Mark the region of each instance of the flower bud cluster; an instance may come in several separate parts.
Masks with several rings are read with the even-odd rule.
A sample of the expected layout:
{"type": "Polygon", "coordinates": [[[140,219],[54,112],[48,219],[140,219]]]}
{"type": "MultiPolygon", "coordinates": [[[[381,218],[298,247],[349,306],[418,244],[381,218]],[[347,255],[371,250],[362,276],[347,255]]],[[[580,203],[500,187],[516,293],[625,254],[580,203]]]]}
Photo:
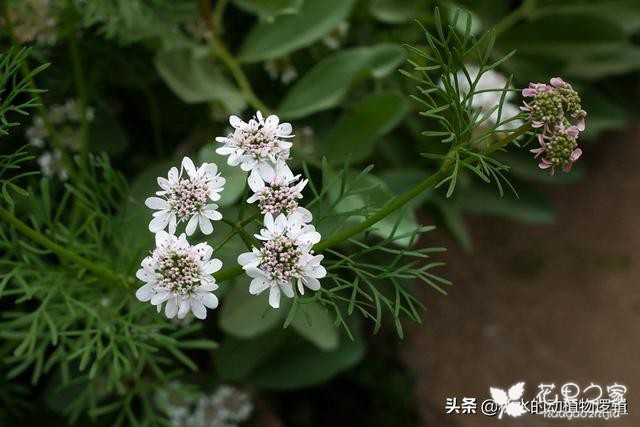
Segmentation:
{"type": "Polygon", "coordinates": [[[582,151],[578,146],[577,140],[580,132],[585,129],[586,111],[582,109],[580,97],[570,84],[557,77],[551,79],[550,84],[540,83],[530,83],[529,87],[523,90],[523,97],[532,98],[529,102],[525,101],[521,109],[529,114],[532,127],[538,130],[539,147],[530,151],[540,158],[539,167],[543,169],[550,169],[553,175],[555,167],[561,167],[565,172],[569,172],[574,162],[580,158],[582,151]]]}

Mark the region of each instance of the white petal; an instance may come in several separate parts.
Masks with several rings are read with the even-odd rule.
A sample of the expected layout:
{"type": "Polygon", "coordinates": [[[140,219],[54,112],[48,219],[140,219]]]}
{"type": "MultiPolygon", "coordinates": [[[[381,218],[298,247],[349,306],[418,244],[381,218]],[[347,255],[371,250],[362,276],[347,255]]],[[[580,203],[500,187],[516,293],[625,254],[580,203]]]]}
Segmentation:
{"type": "Polygon", "coordinates": [[[162,210],[166,208],[167,204],[166,200],[162,199],[158,197],[150,197],[145,200],[145,205],[151,209],[158,210],[162,210]]]}
{"type": "Polygon", "coordinates": [[[155,280],[155,275],[154,273],[143,268],[141,268],[137,270],[136,275],[137,278],[145,282],[151,282],[155,280]]]}
{"type": "Polygon", "coordinates": [[[263,180],[267,182],[271,182],[275,179],[276,175],[276,171],[272,165],[266,162],[260,162],[257,166],[258,171],[263,180]]]}
{"type": "Polygon", "coordinates": [[[245,123],[237,116],[235,115],[231,115],[229,118],[229,122],[232,127],[236,128],[240,128],[244,127],[245,123]]]}
{"type": "Polygon", "coordinates": [[[292,130],[292,127],[290,123],[282,123],[278,126],[277,131],[280,136],[285,136],[291,134],[292,130]]]}
{"type": "Polygon", "coordinates": [[[178,317],[179,319],[183,319],[188,313],[190,308],[190,304],[189,299],[184,299],[180,301],[178,313],[178,317]]]}
{"type": "Polygon", "coordinates": [[[171,298],[167,303],[165,307],[165,314],[167,318],[171,319],[175,317],[177,313],[178,309],[176,298],[171,298]]]}
{"type": "Polygon", "coordinates": [[[156,217],[150,222],[149,226],[149,230],[153,233],[157,233],[165,229],[168,223],[170,218],[170,214],[166,213],[163,213],[163,214],[156,217]]]}
{"type": "Polygon", "coordinates": [[[237,259],[238,264],[242,265],[243,267],[250,266],[257,266],[259,263],[259,258],[252,252],[247,252],[239,255],[237,259]]]}
{"type": "Polygon", "coordinates": [[[249,293],[253,295],[257,295],[261,293],[268,288],[269,288],[270,284],[268,280],[264,277],[257,277],[259,278],[255,278],[251,281],[249,289],[249,293]]]}
{"type": "Polygon", "coordinates": [[[209,292],[202,295],[202,304],[207,307],[213,309],[217,308],[217,307],[219,303],[218,299],[214,294],[209,292]]]}
{"type": "Polygon", "coordinates": [[[162,177],[158,177],[157,180],[158,185],[164,190],[169,190],[170,187],[170,183],[169,182],[166,178],[162,177]]]}
{"type": "Polygon", "coordinates": [[[216,210],[217,206],[218,205],[207,205],[210,206],[215,206],[215,208],[210,208],[212,209],[205,208],[205,211],[202,213],[208,218],[216,221],[222,219],[222,214],[216,210]]]}
{"type": "Polygon", "coordinates": [[[289,282],[283,284],[281,284],[280,287],[285,295],[290,298],[293,298],[294,294],[293,288],[291,283],[289,282]]]}
{"type": "Polygon", "coordinates": [[[213,227],[210,220],[206,216],[201,214],[202,215],[198,215],[199,219],[199,223],[200,229],[205,235],[210,235],[213,231],[213,227]]]}
{"type": "Polygon", "coordinates": [[[270,289],[269,299],[269,303],[271,307],[275,308],[279,308],[280,304],[280,290],[278,286],[272,286],[270,289]]]}
{"type": "Polygon", "coordinates": [[[153,296],[155,293],[155,286],[151,284],[145,284],[145,285],[141,287],[137,290],[135,295],[139,301],[144,302],[150,301],[153,296]]]}
{"type": "Polygon", "coordinates": [[[175,214],[171,214],[170,216],[169,227],[169,231],[171,234],[175,234],[177,226],[177,218],[175,214]]]}
{"type": "Polygon", "coordinates": [[[190,177],[195,177],[196,175],[196,170],[195,166],[193,162],[189,157],[185,156],[182,161],[182,166],[187,172],[190,177]]]}
{"type": "Polygon", "coordinates": [[[222,262],[218,259],[211,259],[211,260],[207,262],[204,266],[203,271],[207,274],[212,274],[218,271],[222,268],[222,262]]]}
{"type": "Polygon", "coordinates": [[[308,287],[310,289],[315,291],[321,288],[320,281],[313,277],[305,277],[303,281],[304,285],[308,287]]]}
{"type": "Polygon", "coordinates": [[[177,168],[176,167],[172,167],[169,171],[168,175],[168,179],[170,183],[172,183],[178,181],[179,177],[179,173],[177,168]]]}
{"type": "Polygon", "coordinates": [[[168,291],[163,289],[158,291],[152,296],[151,300],[151,304],[156,305],[160,304],[166,301],[171,297],[171,293],[168,291]]]}
{"type": "Polygon", "coordinates": [[[191,236],[195,231],[197,227],[198,223],[198,215],[193,215],[188,222],[188,223],[185,230],[187,234],[187,235],[191,236]]]}
{"type": "Polygon", "coordinates": [[[195,316],[199,319],[205,319],[207,315],[207,311],[205,307],[202,302],[196,299],[191,299],[191,309],[195,316]]]}

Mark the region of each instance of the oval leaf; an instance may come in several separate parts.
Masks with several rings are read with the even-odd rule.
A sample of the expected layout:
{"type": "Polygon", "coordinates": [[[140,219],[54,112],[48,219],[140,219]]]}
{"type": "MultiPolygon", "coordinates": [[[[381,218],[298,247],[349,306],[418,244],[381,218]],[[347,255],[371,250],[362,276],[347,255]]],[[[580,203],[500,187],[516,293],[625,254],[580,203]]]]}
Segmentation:
{"type": "Polygon", "coordinates": [[[396,69],[405,60],[405,52],[400,46],[392,44],[382,44],[370,47],[361,47],[349,49],[336,53],[326,58],[309,71],[304,77],[300,79],[286,95],[278,109],[279,113],[283,118],[292,119],[306,116],[310,114],[335,107],[342,101],[354,79],[362,73],[368,72],[375,78],[383,77],[396,69]]]}
{"type": "Polygon", "coordinates": [[[297,14],[282,16],[271,22],[260,22],[250,31],[243,44],[239,54],[239,59],[244,62],[256,62],[283,56],[297,49],[310,45],[324,36],[335,28],[339,23],[347,18],[355,2],[354,0],[331,0],[313,1],[305,1],[297,14]]]}

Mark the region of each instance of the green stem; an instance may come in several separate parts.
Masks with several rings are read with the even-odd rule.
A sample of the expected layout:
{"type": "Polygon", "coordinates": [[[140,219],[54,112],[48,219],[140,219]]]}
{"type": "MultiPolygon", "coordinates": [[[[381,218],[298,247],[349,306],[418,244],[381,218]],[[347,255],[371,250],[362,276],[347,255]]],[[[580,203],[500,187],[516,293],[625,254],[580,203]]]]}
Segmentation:
{"type": "Polygon", "coordinates": [[[217,0],[214,10],[213,15],[213,22],[215,30],[220,34],[224,33],[224,14],[226,7],[228,3],[228,0],[217,0]]]}
{"type": "Polygon", "coordinates": [[[500,35],[508,30],[516,24],[522,19],[528,16],[535,9],[537,0],[525,0],[521,5],[509,14],[503,17],[494,27],[495,32],[497,36],[500,35]]]}
{"type": "Polygon", "coordinates": [[[213,54],[220,59],[230,72],[234,78],[244,98],[253,108],[266,114],[269,114],[270,110],[255,94],[248,79],[244,73],[239,63],[229,51],[223,41],[214,33],[211,39],[211,46],[213,54]]]}
{"type": "Polygon", "coordinates": [[[76,90],[80,101],[81,119],[81,136],[82,144],[81,151],[84,159],[86,160],[89,150],[89,124],[87,114],[87,95],[82,66],[78,45],[75,26],[71,26],[69,30],[69,48],[74,78],[76,86],[76,90]]]}
{"type": "Polygon", "coordinates": [[[33,229],[13,215],[13,214],[0,206],[0,218],[6,221],[10,224],[18,231],[30,239],[55,253],[60,257],[75,263],[95,273],[100,276],[112,281],[122,283],[123,281],[120,275],[104,266],[98,264],[85,258],[49,239],[38,231],[33,229]]]}
{"type": "MultiPolygon", "coordinates": [[[[75,171],[73,160],[65,148],[63,143],[59,138],[48,113],[31,73],[26,57],[20,66],[23,77],[28,80],[29,84],[34,90],[33,96],[37,99],[37,109],[38,113],[42,119],[51,139],[52,145],[60,152],[68,172],[71,176],[75,171]]],[[[2,4],[2,11],[4,19],[4,23],[11,43],[15,46],[20,46],[15,37],[13,23],[9,12],[8,5],[6,0],[0,0],[2,4]]]]}
{"type": "MultiPolygon", "coordinates": [[[[425,180],[406,192],[394,198],[382,209],[368,218],[364,221],[328,238],[323,240],[314,246],[315,252],[321,252],[329,248],[339,244],[359,234],[399,209],[426,190],[435,185],[448,175],[453,163],[445,161],[439,170],[425,180]]],[[[531,124],[525,124],[509,135],[482,151],[482,155],[488,155],[502,148],[517,138],[523,135],[531,129],[531,124]]],[[[238,264],[236,266],[223,270],[215,275],[216,280],[219,282],[230,279],[242,273],[242,269],[238,264]]],[[[463,162],[470,164],[476,163],[478,161],[475,158],[471,159],[467,159],[463,162]]]]}

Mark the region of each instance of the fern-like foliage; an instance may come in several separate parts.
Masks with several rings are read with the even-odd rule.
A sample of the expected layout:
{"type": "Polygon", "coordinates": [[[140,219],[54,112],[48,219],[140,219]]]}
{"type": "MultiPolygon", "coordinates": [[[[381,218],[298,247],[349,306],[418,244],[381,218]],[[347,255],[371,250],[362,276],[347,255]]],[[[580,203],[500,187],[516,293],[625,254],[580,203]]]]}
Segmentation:
{"type": "Polygon", "coordinates": [[[502,196],[505,187],[515,191],[505,174],[508,166],[491,157],[487,149],[499,134],[501,137],[518,132],[512,124],[520,120],[520,116],[505,117],[503,110],[507,94],[515,90],[511,88],[512,75],[507,78],[503,87],[479,88],[479,83],[485,74],[496,69],[513,55],[515,50],[498,59],[494,59],[495,30],[488,31],[478,38],[471,33],[472,19],[470,13],[461,18],[459,9],[448,21],[435,9],[435,31],[431,32],[423,28],[428,49],[424,50],[411,46],[406,47],[415,57],[409,61],[414,71],[400,70],[404,75],[418,82],[418,94],[411,97],[427,108],[420,114],[435,121],[441,129],[423,131],[424,136],[437,138],[448,147],[446,154],[423,153],[424,157],[442,161],[447,167],[447,176],[440,181],[438,186],[447,185],[447,198],[453,194],[460,174],[464,169],[470,171],[486,182],[494,182],[502,196]],[[490,108],[476,108],[473,100],[484,93],[499,93],[498,101],[490,108]],[[471,63],[478,72],[469,72],[471,63]],[[462,25],[458,25],[460,20],[467,18],[462,25]]]}
{"type": "Polygon", "coordinates": [[[5,53],[0,55],[0,136],[8,134],[8,129],[19,124],[10,116],[15,114],[24,116],[29,114],[27,110],[40,106],[39,99],[37,95],[43,91],[34,87],[32,83],[34,76],[49,66],[49,64],[43,64],[32,70],[25,69],[24,64],[29,55],[30,48],[18,48],[12,47],[5,53]]]}

